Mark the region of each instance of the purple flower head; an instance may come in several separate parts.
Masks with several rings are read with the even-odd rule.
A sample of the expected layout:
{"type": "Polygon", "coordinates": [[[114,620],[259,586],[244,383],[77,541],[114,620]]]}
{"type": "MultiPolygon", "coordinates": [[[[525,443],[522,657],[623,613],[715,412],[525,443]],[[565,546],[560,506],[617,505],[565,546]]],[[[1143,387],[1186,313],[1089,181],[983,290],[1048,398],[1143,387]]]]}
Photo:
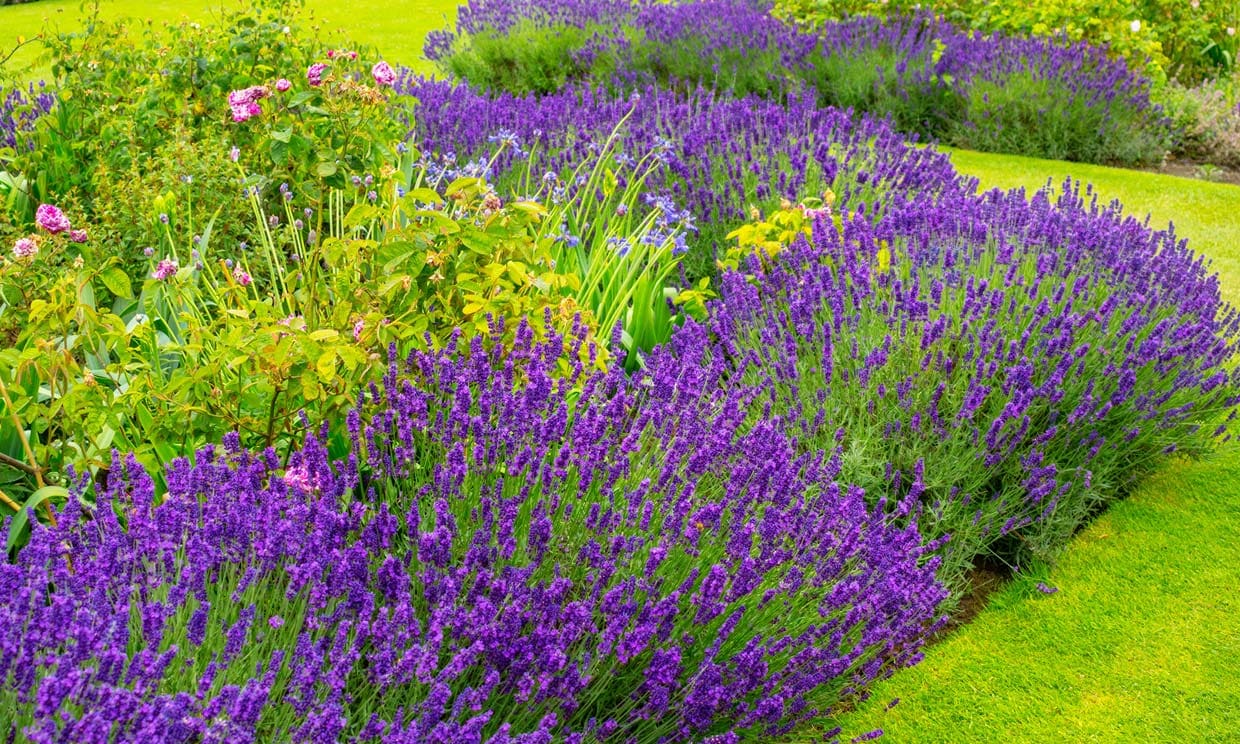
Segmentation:
{"type": "Polygon", "coordinates": [[[79,243],[86,243],[88,240],[88,234],[86,230],[82,229],[72,229],[69,234],[69,238],[72,242],[79,243]]]}
{"type": "Polygon", "coordinates": [[[275,86],[276,90],[280,92],[286,92],[292,87],[292,82],[285,78],[281,78],[276,81],[275,86]]]}
{"type": "Polygon", "coordinates": [[[176,275],[179,267],[177,261],[165,258],[159,261],[152,275],[155,280],[162,281],[167,281],[176,275]]]}
{"type": "Polygon", "coordinates": [[[262,114],[262,107],[256,102],[251,102],[232,106],[231,107],[232,120],[237,123],[244,122],[249,120],[262,114]]]}
{"type": "Polygon", "coordinates": [[[58,207],[50,204],[40,204],[36,211],[35,221],[39,227],[53,234],[58,234],[70,230],[71,226],[69,219],[58,207]]]}

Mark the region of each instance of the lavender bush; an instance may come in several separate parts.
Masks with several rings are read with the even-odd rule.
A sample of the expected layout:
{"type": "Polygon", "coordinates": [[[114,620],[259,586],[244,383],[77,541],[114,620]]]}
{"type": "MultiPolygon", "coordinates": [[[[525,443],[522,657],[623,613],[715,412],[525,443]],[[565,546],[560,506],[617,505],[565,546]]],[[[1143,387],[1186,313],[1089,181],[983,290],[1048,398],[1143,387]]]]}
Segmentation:
{"type": "Polygon", "coordinates": [[[1228,413],[1240,400],[1235,366],[1240,314],[1220,300],[1216,275],[1170,231],[1156,232],[1121,214],[1117,205],[1101,208],[1068,183],[1061,197],[997,191],[924,209],[913,205],[875,221],[860,213],[836,223],[824,216],[815,225],[809,242],[802,235],[777,263],[753,263],[750,273],[724,276],[722,299],[711,307],[712,328],[735,358],[760,360],[743,374],[764,393],[756,411],[811,428],[789,430],[803,448],[841,446],[844,481],[861,484],[872,501],[902,495],[900,514],[912,499],[927,540],[949,535],[941,575],[954,587],[979,554],[1019,560],[1026,555],[1052,556],[1082,522],[1147,472],[1170,452],[1201,453],[1226,432],[1228,413]]]}
{"type": "Polygon", "coordinates": [[[0,87],[0,147],[17,148],[19,135],[30,130],[37,119],[51,110],[56,98],[42,85],[29,84],[25,89],[17,87],[6,90],[0,87]]]}
{"type": "Polygon", "coordinates": [[[535,344],[526,326],[524,352],[487,351],[480,340],[461,353],[415,354],[348,419],[355,453],[333,464],[315,436],[283,468],[272,453],[248,454],[233,437],[168,470],[169,498],[155,504],[150,478],[134,461],[119,462],[92,509],[72,500],[53,527],[37,527],[15,562],[0,566],[0,616],[11,631],[0,640],[0,717],[8,734],[36,741],[388,741],[491,742],[737,740],[744,732],[774,734],[902,664],[911,664],[945,594],[915,527],[896,527],[840,479],[841,449],[801,452],[778,419],[752,422],[746,413],[761,391],[723,379],[729,369],[703,327],[690,324],[633,379],[620,372],[561,371],[565,338],[535,344]]]}
{"type": "Polygon", "coordinates": [[[562,176],[593,157],[598,147],[625,120],[619,131],[622,161],[635,161],[650,153],[659,153],[666,164],[646,180],[651,192],[667,194],[678,207],[690,211],[698,231],[687,236],[691,252],[686,261],[690,273],[700,276],[713,272],[714,256],[729,231],[755,208],[766,209],[785,200],[796,201],[832,189],[846,208],[866,203],[873,213],[885,210],[888,203],[907,199],[929,204],[946,195],[971,193],[976,183],[957,174],[945,154],[910,144],[885,123],[818,106],[812,98],[797,98],[780,103],[753,96],[735,99],[702,88],[687,96],[656,88],[645,88],[634,98],[617,99],[601,89],[569,89],[550,96],[488,96],[454,83],[406,76],[397,88],[417,99],[410,141],[423,152],[429,168],[463,170],[494,146],[490,140],[502,131],[520,140],[531,159],[518,159],[513,148],[494,163],[494,178],[502,188],[517,188],[525,172],[562,176]]]}
{"type": "Polygon", "coordinates": [[[487,91],[553,93],[569,83],[603,85],[615,93],[651,84],[692,88],[702,85],[737,96],[756,94],[779,100],[808,92],[824,104],[849,107],[892,118],[902,130],[940,138],[957,145],[1067,159],[1130,164],[1158,160],[1169,144],[1170,124],[1149,98],[1151,82],[1100,48],[1059,39],[1009,37],[966,32],[927,13],[887,19],[861,17],[828,23],[812,30],[793,26],[771,16],[769,3],[746,0],[700,0],[684,3],[617,3],[605,0],[509,5],[486,2],[466,4],[455,33],[441,32],[428,39],[427,54],[450,72],[487,91]]]}

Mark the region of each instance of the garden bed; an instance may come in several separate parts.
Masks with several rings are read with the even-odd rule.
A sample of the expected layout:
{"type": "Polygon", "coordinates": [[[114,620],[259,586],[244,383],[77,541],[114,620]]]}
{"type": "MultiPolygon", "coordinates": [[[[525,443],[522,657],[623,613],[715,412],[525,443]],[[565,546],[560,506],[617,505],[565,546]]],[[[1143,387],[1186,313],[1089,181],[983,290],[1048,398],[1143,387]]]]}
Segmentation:
{"type": "MultiPolygon", "coordinates": [[[[0,385],[8,427],[0,441],[10,560],[0,566],[0,619],[23,632],[0,636],[0,714],[13,738],[572,742],[764,739],[830,720],[907,665],[952,621],[972,615],[995,582],[984,567],[1051,561],[1083,524],[1173,457],[1207,454],[1228,437],[1240,391],[1234,356],[1240,323],[1210,265],[1179,238],[1099,202],[1091,187],[983,193],[937,149],[907,141],[918,99],[983,101],[1011,82],[1085,75],[1063,126],[1039,133],[1044,144],[1082,153],[1161,138],[1145,80],[1090,47],[970,35],[927,16],[795,30],[752,3],[708,1],[669,6],[599,1],[467,5],[456,33],[431,37],[435,55],[516,86],[421,79],[359,44],[324,45],[291,6],[277,2],[140,37],[112,22],[50,40],[57,80],[4,99],[3,239],[0,385]],[[894,55],[866,86],[880,119],[821,98],[834,63],[859,50],[894,55]],[[728,54],[738,28],[757,28],[755,54],[787,42],[802,54],[743,71],[728,54]]],[[[1001,134],[1006,104],[961,121],[1001,134]]],[[[868,59],[840,74],[874,73],[868,59]]]]}

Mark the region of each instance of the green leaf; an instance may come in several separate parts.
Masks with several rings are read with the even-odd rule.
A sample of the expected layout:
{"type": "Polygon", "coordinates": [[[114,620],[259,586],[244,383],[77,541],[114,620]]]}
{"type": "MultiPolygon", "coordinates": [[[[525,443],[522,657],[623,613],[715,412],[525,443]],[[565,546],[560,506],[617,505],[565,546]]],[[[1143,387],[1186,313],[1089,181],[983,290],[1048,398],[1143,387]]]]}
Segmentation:
{"type": "Polygon", "coordinates": [[[443,204],[443,199],[435,190],[427,188],[419,188],[411,190],[406,193],[406,197],[422,203],[433,204],[443,204]]]}
{"type": "Polygon", "coordinates": [[[44,502],[52,498],[68,499],[69,493],[66,488],[59,486],[45,486],[32,493],[23,505],[22,509],[14,516],[11,522],[6,544],[7,550],[10,554],[29,530],[28,520],[30,511],[38,507],[44,502]]]}
{"type": "Polygon", "coordinates": [[[287,164],[289,155],[289,145],[280,141],[272,141],[270,149],[270,156],[273,163],[278,166],[282,166],[287,164]]]}
{"type": "Polygon", "coordinates": [[[338,170],[336,163],[329,161],[324,162],[320,162],[316,168],[316,172],[319,177],[328,178],[336,174],[338,170]]]}
{"type": "Polygon", "coordinates": [[[305,103],[313,98],[315,94],[311,91],[302,91],[292,96],[288,103],[288,108],[295,108],[305,103]]]}
{"type": "Polygon", "coordinates": [[[114,295],[120,298],[129,299],[133,298],[133,294],[130,280],[124,269],[119,266],[114,265],[108,267],[101,272],[99,276],[105,287],[114,295]]]}
{"type": "Polygon", "coordinates": [[[319,356],[315,365],[316,371],[320,380],[324,382],[330,382],[336,378],[336,369],[337,357],[335,349],[329,349],[319,356]]]}
{"type": "Polygon", "coordinates": [[[371,205],[363,204],[357,204],[349,210],[344,220],[344,226],[347,228],[353,228],[375,219],[380,215],[379,209],[371,205]]]}
{"type": "Polygon", "coordinates": [[[472,190],[476,190],[481,183],[480,179],[473,177],[461,177],[450,183],[444,191],[446,194],[451,195],[459,191],[464,191],[468,189],[472,190]]]}

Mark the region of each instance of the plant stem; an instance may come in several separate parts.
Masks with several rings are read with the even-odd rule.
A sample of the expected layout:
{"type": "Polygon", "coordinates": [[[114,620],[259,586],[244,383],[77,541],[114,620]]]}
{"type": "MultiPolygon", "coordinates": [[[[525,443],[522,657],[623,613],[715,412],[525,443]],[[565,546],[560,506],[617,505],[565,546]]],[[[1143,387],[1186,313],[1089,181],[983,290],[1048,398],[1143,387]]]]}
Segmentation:
{"type": "MultiPolygon", "coordinates": [[[[0,377],[0,394],[3,398],[7,409],[13,422],[27,458],[30,464],[31,471],[35,477],[38,488],[42,489],[46,485],[42,476],[42,470],[37,461],[23,427],[10,398],[4,380],[0,377]]],[[[52,527],[56,526],[56,520],[51,510],[50,504],[45,500],[43,504],[45,514],[52,527]]]]}

